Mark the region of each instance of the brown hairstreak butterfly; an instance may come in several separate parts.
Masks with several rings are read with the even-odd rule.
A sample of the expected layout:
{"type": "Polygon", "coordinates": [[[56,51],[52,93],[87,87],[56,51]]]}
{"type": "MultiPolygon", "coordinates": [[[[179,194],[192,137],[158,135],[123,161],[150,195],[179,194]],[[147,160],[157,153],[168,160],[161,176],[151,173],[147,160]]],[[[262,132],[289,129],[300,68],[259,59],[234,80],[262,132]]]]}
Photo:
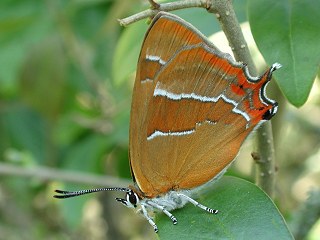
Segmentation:
{"type": "Polygon", "coordinates": [[[154,18],[144,38],[138,62],[131,109],[129,158],[134,185],[124,188],[105,188],[77,191],[67,191],[55,190],[61,195],[55,195],[56,198],[66,198],[101,191],[121,191],[126,192],[126,198],[115,198],[129,208],[138,208],[157,233],[158,229],[149,212],[154,211],[164,212],[176,225],[177,220],[170,211],[182,207],[188,202],[212,214],[219,212],[203,205],[192,198],[192,193],[200,186],[221,176],[236,156],[242,143],[248,135],[261,123],[272,118],[277,110],[277,103],[267,98],[265,91],[267,84],[271,79],[273,71],[281,67],[278,63],[274,64],[260,77],[251,77],[245,64],[234,61],[229,54],[222,53],[194,27],[177,16],[168,13],[160,12],[154,18]]]}

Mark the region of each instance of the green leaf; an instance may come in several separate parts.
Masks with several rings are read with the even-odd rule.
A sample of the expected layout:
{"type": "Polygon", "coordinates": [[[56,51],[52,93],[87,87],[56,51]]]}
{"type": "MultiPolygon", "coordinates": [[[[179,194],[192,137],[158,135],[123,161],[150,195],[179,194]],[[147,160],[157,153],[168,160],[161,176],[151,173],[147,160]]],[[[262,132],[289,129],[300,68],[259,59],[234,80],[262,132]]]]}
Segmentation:
{"type": "Polygon", "coordinates": [[[46,123],[40,115],[29,108],[25,106],[16,104],[13,108],[12,105],[8,105],[9,107],[4,108],[0,115],[0,130],[1,134],[0,141],[0,153],[2,154],[6,152],[12,148],[25,153],[25,154],[33,156],[31,158],[35,160],[40,163],[43,163],[45,159],[47,159],[45,150],[47,141],[46,136],[46,123]]]}
{"type": "Polygon", "coordinates": [[[21,90],[21,94],[24,99],[24,101],[47,117],[49,119],[54,120],[65,105],[64,99],[66,94],[65,89],[65,83],[67,80],[67,64],[65,60],[66,57],[61,40],[58,36],[52,36],[37,45],[37,46],[30,49],[26,57],[25,62],[22,66],[21,75],[19,84],[21,90]]]}
{"type": "Polygon", "coordinates": [[[64,168],[68,168],[73,170],[77,169],[83,171],[91,172],[95,172],[99,162],[106,151],[108,146],[108,138],[102,135],[88,135],[87,137],[78,142],[73,144],[68,150],[68,153],[65,158],[63,164],[64,168]]]}
{"type": "Polygon", "coordinates": [[[276,72],[275,76],[282,91],[288,100],[294,105],[298,107],[302,105],[306,102],[319,67],[320,59],[320,47],[319,43],[320,35],[319,27],[320,11],[320,1],[306,0],[305,1],[293,0],[280,1],[274,0],[250,0],[248,3],[248,13],[251,30],[258,47],[269,65],[275,62],[280,62],[284,68],[276,72]]]}
{"type": "Polygon", "coordinates": [[[17,91],[16,86],[16,82],[19,76],[21,65],[29,48],[33,46],[45,36],[48,32],[52,31],[53,24],[49,21],[52,14],[48,14],[46,10],[46,3],[35,0],[23,1],[14,1],[4,0],[0,2],[0,42],[1,46],[0,63],[0,94],[10,95],[17,91]]]}
{"type": "Polygon", "coordinates": [[[148,26],[145,21],[141,21],[136,23],[125,29],[120,39],[116,48],[113,63],[113,78],[116,85],[121,85],[127,78],[131,74],[135,71],[142,42],[146,31],[148,26]]]}
{"type": "Polygon", "coordinates": [[[214,208],[219,210],[218,215],[213,215],[189,204],[183,208],[172,212],[178,221],[178,225],[173,225],[171,221],[166,215],[162,214],[156,219],[159,230],[159,237],[166,240],[175,239],[235,239],[255,239],[262,240],[279,239],[284,240],[289,239],[293,239],[291,234],[288,229],[284,220],[277,208],[268,196],[259,188],[255,185],[244,180],[235,177],[225,176],[212,186],[212,191],[208,192],[196,200],[208,207],[214,208]]]}

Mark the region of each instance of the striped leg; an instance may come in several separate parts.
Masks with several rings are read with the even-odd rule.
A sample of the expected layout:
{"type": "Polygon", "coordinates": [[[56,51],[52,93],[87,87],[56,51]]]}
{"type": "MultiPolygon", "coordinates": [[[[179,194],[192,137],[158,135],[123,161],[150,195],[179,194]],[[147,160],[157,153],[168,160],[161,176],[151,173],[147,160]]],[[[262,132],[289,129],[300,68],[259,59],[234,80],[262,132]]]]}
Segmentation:
{"type": "Polygon", "coordinates": [[[162,211],[165,214],[171,219],[174,225],[177,224],[177,220],[170,212],[165,209],[166,208],[162,206],[155,203],[151,201],[147,201],[147,204],[162,211]]]}
{"type": "Polygon", "coordinates": [[[158,232],[158,228],[157,226],[151,217],[149,216],[147,211],[144,205],[141,205],[141,207],[144,217],[147,219],[149,223],[153,228],[156,233],[158,232]]]}
{"type": "Polygon", "coordinates": [[[178,193],[178,197],[179,196],[186,199],[188,201],[197,207],[198,207],[208,212],[213,214],[217,214],[218,212],[218,210],[212,209],[203,205],[186,195],[181,193],[178,193]]]}

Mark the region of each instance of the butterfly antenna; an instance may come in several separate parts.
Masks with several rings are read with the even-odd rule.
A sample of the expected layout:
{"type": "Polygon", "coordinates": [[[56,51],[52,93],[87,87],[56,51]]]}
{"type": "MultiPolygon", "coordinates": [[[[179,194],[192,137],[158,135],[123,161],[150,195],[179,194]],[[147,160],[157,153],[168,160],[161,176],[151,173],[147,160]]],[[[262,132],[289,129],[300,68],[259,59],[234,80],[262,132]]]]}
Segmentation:
{"type": "Polygon", "coordinates": [[[52,196],[55,198],[61,199],[74,197],[87,194],[104,191],[122,191],[127,192],[131,190],[128,188],[122,188],[116,187],[114,188],[98,188],[85,190],[73,191],[55,190],[56,194],[57,193],[59,194],[52,196]]]}

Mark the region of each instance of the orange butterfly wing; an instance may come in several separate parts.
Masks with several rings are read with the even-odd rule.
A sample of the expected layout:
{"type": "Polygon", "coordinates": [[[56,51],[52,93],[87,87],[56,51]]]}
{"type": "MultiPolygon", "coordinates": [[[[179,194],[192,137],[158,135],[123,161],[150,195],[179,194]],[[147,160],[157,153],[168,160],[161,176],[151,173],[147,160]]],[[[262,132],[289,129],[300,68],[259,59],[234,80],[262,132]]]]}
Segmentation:
{"type": "Polygon", "coordinates": [[[199,32],[189,24],[174,15],[166,13],[159,13],[153,20],[145,37],[140,54],[133,94],[130,125],[130,161],[133,177],[144,196],[151,198],[171,190],[190,189],[205,183],[216,176],[232,162],[245,138],[261,120],[268,119],[276,112],[276,103],[266,98],[264,94],[264,89],[271,76],[272,68],[259,79],[250,77],[245,66],[232,60],[230,55],[222,53],[217,49],[199,32]]]}

